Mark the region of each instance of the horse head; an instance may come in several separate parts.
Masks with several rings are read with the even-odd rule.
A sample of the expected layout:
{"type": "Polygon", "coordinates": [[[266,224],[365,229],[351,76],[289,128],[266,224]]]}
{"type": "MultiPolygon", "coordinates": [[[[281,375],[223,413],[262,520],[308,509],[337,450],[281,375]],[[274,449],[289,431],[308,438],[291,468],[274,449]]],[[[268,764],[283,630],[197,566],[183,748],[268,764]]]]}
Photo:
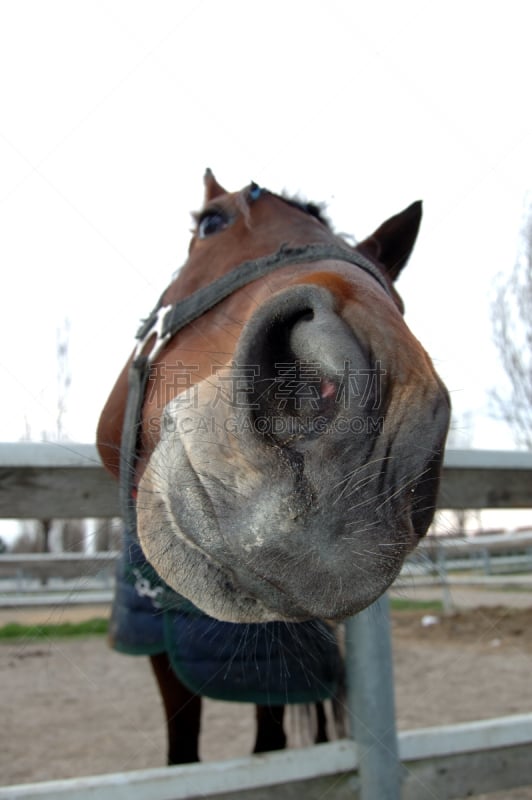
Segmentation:
{"type": "MultiPolygon", "coordinates": [[[[250,266],[251,282],[234,285],[174,334],[157,338],[150,326],[139,344],[139,353],[151,361],[143,397],[135,472],[138,536],[147,559],[168,584],[214,618],[238,622],[343,618],[366,607],[385,591],[397,575],[406,556],[426,532],[433,517],[449,413],[449,397],[425,350],[407,327],[394,283],[413,250],[421,218],[421,204],[415,203],[383,224],[368,238],[353,247],[334,233],[319,207],[279,196],[252,184],[239,192],[227,193],[207,171],[205,205],[197,216],[187,261],[161,297],[158,314],[237,272],[240,265],[250,266]]],[[[115,474],[127,392],[127,365],[102,412],[97,436],[104,464],[115,474]]]]}

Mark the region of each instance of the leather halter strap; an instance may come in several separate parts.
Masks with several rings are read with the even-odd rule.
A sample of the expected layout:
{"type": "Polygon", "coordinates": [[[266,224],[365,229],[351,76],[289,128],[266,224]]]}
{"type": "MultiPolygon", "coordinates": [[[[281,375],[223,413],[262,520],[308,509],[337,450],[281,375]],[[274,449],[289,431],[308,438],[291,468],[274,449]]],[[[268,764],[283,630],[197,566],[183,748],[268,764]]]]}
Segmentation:
{"type": "Polygon", "coordinates": [[[139,435],[146,384],[152,362],[177,332],[241,288],[275,270],[289,265],[329,260],[336,260],[350,263],[361,269],[375,279],[388,296],[393,296],[384,276],[372,262],[357,251],[338,245],[311,244],[299,247],[290,247],[283,245],[274,253],[257,259],[246,261],[229,272],[169,307],[162,304],[162,296],[153,311],[142,323],[136,335],[137,345],[128,376],[128,392],[120,446],[120,502],[123,520],[130,534],[137,539],[135,497],[135,472],[139,435]],[[155,333],[157,337],[148,355],[143,353],[146,344],[155,333]]]}

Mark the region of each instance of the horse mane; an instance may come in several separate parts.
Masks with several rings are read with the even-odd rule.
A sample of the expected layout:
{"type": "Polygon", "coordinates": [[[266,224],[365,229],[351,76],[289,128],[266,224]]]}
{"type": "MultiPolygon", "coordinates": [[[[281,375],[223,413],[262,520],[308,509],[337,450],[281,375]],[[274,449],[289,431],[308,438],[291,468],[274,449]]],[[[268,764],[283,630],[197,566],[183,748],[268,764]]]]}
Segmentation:
{"type": "Polygon", "coordinates": [[[326,205],[325,203],[315,203],[307,201],[296,195],[288,195],[285,193],[281,193],[280,198],[289,205],[298,209],[306,213],[315,218],[331,231],[332,231],[332,225],[330,220],[325,213],[326,205]]]}
{"type": "Polygon", "coordinates": [[[320,222],[329,230],[334,233],[348,245],[353,248],[357,242],[356,238],[353,234],[335,231],[333,224],[329,217],[325,212],[327,207],[325,202],[317,203],[309,202],[301,198],[297,195],[292,196],[284,193],[277,196],[291,206],[296,208],[314,217],[320,222]]]}

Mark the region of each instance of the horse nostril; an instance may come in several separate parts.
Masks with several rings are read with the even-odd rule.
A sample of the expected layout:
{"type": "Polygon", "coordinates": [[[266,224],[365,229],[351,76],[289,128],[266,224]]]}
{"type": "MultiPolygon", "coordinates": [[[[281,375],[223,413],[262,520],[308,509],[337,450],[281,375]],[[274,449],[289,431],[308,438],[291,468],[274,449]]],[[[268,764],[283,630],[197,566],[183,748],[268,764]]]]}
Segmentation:
{"type": "Polygon", "coordinates": [[[338,385],[333,381],[328,379],[322,378],[320,386],[320,395],[323,400],[327,400],[331,398],[336,396],[338,389],[338,385]]]}
{"type": "Polygon", "coordinates": [[[308,363],[318,364],[323,377],[336,384],[344,373],[347,366],[353,374],[369,367],[368,359],[354,333],[341,318],[332,310],[325,308],[317,308],[311,316],[306,315],[297,319],[291,328],[289,335],[290,348],[297,358],[308,363]]]}
{"type": "Polygon", "coordinates": [[[305,309],[287,317],[276,319],[268,325],[260,339],[256,341],[255,352],[258,356],[258,373],[260,377],[257,383],[255,396],[251,405],[255,412],[254,416],[272,418],[275,424],[289,417],[313,417],[324,413],[325,409],[336,396],[336,387],[334,374],[329,375],[318,357],[309,358],[292,335],[298,324],[311,324],[314,319],[314,312],[310,309],[305,309]]]}
{"type": "Polygon", "coordinates": [[[327,290],[311,286],[299,285],[276,296],[256,314],[243,332],[238,352],[238,364],[253,364],[253,387],[247,392],[248,410],[256,430],[271,435],[276,442],[282,444],[317,437],[335,429],[336,421],[346,424],[339,416],[347,418],[368,413],[367,392],[360,392],[361,380],[371,372],[369,358],[352,330],[336,311],[334,298],[327,290]],[[359,393],[355,403],[352,398],[359,393]]]}

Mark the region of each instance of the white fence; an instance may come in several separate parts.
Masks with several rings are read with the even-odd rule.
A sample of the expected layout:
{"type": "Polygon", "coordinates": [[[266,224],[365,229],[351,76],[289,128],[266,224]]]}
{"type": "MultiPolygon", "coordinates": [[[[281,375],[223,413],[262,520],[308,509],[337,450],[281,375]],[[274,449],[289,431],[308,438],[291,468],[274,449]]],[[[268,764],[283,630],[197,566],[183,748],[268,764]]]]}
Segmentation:
{"type": "MultiPolygon", "coordinates": [[[[394,584],[395,588],[417,589],[423,586],[440,586],[445,601],[445,590],[453,585],[516,588],[532,588],[532,533],[524,532],[463,538],[448,538],[432,537],[422,540],[403,568],[400,576],[394,584]]],[[[112,600],[114,588],[114,566],[119,553],[115,551],[89,553],[12,553],[0,554],[0,607],[26,607],[50,604],[56,600],[68,605],[95,604],[109,604],[112,600]]]]}
{"type": "MultiPolygon", "coordinates": [[[[21,442],[0,444],[0,518],[41,519],[60,517],[68,518],[115,517],[120,515],[116,484],[103,469],[94,445],[70,443],[38,443],[21,442]]],[[[450,509],[512,508],[532,508],[532,453],[519,452],[453,450],[446,453],[440,495],[440,507],[450,509]]]]}
{"type": "MultiPolygon", "coordinates": [[[[347,623],[348,635],[357,645],[357,674],[349,674],[353,662],[348,649],[348,678],[359,694],[351,699],[356,708],[357,742],[344,740],[304,750],[270,754],[216,764],[195,765],[0,788],[0,799],[57,798],[63,800],[175,800],[193,797],[250,800],[304,798],[360,798],[364,800],[430,800],[437,798],[458,798],[532,783],[532,714],[401,733],[396,739],[399,762],[395,761],[395,748],[383,749],[379,730],[394,734],[393,707],[382,701],[392,668],[385,657],[365,663],[360,653],[389,650],[389,633],[383,625],[374,631],[369,613],[365,612],[347,623]],[[379,783],[381,774],[392,776],[384,791],[379,783]]],[[[94,448],[87,445],[28,444],[0,445],[0,518],[118,517],[116,484],[104,473],[94,448]]],[[[483,451],[452,451],[446,455],[439,506],[446,508],[532,508],[532,454],[483,451]]]]}
{"type": "MultiPolygon", "coordinates": [[[[0,788],[0,800],[138,800],[187,800],[201,798],[215,798],[221,800],[347,800],[361,798],[360,778],[357,772],[359,764],[356,744],[349,739],[298,750],[277,752],[235,760],[177,767],[156,768],[130,772],[0,788]]],[[[399,755],[402,763],[401,800],[448,800],[512,787],[531,779],[532,715],[515,715],[494,720],[421,729],[399,733],[399,755]]],[[[387,800],[381,795],[367,796],[372,800],[387,800]]]]}

